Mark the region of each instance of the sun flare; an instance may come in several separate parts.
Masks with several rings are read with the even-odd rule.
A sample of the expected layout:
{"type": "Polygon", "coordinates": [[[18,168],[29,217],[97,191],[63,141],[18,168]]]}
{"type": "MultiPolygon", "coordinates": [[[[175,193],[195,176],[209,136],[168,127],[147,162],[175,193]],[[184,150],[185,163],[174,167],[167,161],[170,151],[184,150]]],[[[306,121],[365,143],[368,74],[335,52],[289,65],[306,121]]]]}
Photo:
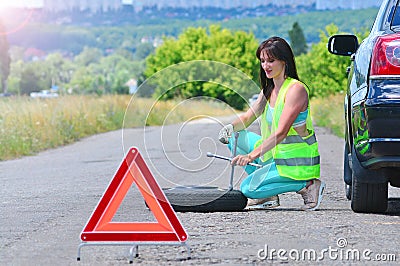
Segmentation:
{"type": "Polygon", "coordinates": [[[8,9],[10,8],[10,4],[5,1],[0,0],[0,14],[4,14],[3,15],[7,13],[8,9]]]}
{"type": "Polygon", "coordinates": [[[0,11],[8,10],[9,9],[22,8],[26,8],[30,9],[33,8],[33,9],[42,7],[43,5],[44,0],[0,0],[0,11]]]}
{"type": "Polygon", "coordinates": [[[0,1],[0,10],[6,9],[10,7],[10,4],[5,1],[0,1]]]}

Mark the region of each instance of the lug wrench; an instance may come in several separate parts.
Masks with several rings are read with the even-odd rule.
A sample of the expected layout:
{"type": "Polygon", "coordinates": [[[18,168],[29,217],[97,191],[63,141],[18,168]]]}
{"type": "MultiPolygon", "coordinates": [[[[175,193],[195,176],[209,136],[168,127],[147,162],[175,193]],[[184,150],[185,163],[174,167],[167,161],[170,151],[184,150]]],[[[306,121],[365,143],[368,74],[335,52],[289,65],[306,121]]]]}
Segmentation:
{"type": "MultiPolygon", "coordinates": [[[[232,158],[219,155],[210,153],[209,151],[207,154],[207,157],[212,157],[225,160],[230,161],[232,161],[232,158]]],[[[253,166],[259,168],[263,167],[262,165],[254,163],[248,163],[248,165],[253,166]]]]}
{"type": "MultiPolygon", "coordinates": [[[[235,132],[234,135],[234,146],[233,150],[232,157],[227,157],[210,153],[210,152],[207,153],[207,157],[212,157],[220,159],[223,159],[228,161],[232,161],[232,159],[236,156],[237,150],[238,140],[239,136],[239,132],[235,132]]],[[[231,169],[231,173],[230,180],[229,189],[230,191],[233,190],[233,186],[234,172],[235,165],[232,165],[231,169]]],[[[263,166],[258,164],[252,163],[248,163],[248,165],[254,166],[259,168],[263,166]]]]}

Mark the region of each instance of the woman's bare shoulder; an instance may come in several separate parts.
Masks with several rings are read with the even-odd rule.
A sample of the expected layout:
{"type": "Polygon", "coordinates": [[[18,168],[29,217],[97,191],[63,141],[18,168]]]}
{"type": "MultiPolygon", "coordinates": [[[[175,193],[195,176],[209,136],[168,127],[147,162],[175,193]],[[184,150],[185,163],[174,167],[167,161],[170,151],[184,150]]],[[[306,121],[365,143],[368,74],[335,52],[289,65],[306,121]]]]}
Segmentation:
{"type": "Polygon", "coordinates": [[[295,82],[289,87],[287,93],[286,92],[285,102],[292,101],[294,101],[300,104],[301,103],[306,106],[308,103],[308,92],[304,84],[300,82],[295,82]]]}

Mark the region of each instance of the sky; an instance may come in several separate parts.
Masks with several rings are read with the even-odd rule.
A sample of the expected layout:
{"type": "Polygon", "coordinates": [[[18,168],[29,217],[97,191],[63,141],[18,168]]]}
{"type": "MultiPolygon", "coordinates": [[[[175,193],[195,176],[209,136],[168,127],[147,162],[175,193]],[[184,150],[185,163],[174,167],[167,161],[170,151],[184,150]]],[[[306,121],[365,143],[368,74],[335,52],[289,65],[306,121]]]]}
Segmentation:
{"type": "Polygon", "coordinates": [[[43,5],[43,0],[11,0],[13,1],[7,0],[0,0],[0,7],[39,7],[43,5]]]}
{"type": "MultiPolygon", "coordinates": [[[[0,8],[3,7],[39,7],[43,6],[43,0],[0,0],[0,8]]],[[[122,3],[127,4],[132,4],[134,0],[122,0],[122,3]]],[[[64,1],[69,1],[67,0],[66,0],[64,1]]]]}

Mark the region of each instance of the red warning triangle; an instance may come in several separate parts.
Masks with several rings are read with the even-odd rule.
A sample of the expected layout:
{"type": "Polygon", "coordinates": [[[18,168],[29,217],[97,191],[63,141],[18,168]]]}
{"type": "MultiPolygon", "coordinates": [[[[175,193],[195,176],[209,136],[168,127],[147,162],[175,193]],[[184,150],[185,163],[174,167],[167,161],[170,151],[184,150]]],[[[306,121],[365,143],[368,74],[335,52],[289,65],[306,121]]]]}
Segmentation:
{"type": "Polygon", "coordinates": [[[187,239],[187,234],[177,217],[175,212],[148,168],[143,158],[137,148],[131,148],[125,157],[116,173],[90,218],[81,234],[81,240],[85,242],[94,241],[121,241],[144,242],[185,242],[187,239]],[[114,216],[134,181],[145,201],[158,222],[111,222],[114,216]]]}

